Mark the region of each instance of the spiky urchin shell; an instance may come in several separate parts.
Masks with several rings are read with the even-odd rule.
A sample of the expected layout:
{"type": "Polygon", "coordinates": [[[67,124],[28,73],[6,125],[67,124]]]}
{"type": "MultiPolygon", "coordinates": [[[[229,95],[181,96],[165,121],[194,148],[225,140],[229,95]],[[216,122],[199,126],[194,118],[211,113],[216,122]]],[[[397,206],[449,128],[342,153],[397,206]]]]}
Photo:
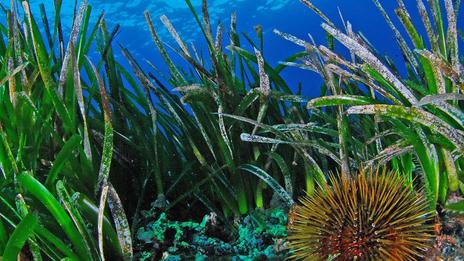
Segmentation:
{"type": "Polygon", "coordinates": [[[433,228],[433,216],[426,198],[422,193],[418,193],[399,175],[392,173],[381,173],[376,172],[368,174],[362,173],[353,178],[344,177],[338,178],[330,177],[330,185],[325,185],[313,195],[302,198],[299,205],[295,205],[289,215],[289,245],[293,252],[292,258],[307,260],[328,260],[329,256],[337,260],[421,260],[432,244],[433,228]]]}

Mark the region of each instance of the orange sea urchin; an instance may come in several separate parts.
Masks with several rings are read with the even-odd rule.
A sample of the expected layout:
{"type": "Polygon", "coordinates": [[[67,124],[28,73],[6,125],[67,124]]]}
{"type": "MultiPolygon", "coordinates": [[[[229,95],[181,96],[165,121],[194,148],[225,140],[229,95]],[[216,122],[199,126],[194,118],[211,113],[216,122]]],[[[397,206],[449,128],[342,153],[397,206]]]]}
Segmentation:
{"type": "Polygon", "coordinates": [[[289,216],[289,242],[295,259],[314,260],[327,260],[330,256],[337,260],[417,260],[422,258],[432,242],[433,229],[431,223],[432,215],[425,197],[406,185],[405,179],[394,173],[377,173],[368,174],[362,173],[353,178],[343,177],[339,179],[332,177],[330,182],[312,196],[303,198],[298,205],[294,206],[289,216]]]}

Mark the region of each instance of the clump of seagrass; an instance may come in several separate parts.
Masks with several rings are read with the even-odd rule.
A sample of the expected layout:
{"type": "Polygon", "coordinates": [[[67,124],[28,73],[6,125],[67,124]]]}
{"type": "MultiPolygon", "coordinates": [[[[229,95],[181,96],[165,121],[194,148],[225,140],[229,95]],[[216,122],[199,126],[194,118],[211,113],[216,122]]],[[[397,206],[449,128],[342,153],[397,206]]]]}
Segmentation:
{"type": "Polygon", "coordinates": [[[341,178],[330,177],[330,184],[325,185],[313,195],[302,198],[299,205],[294,206],[289,216],[289,243],[293,253],[292,258],[308,260],[327,260],[331,258],[335,260],[416,260],[421,259],[432,244],[432,214],[425,196],[416,192],[404,178],[394,173],[389,172],[369,171],[350,178],[343,174],[341,178]]]}

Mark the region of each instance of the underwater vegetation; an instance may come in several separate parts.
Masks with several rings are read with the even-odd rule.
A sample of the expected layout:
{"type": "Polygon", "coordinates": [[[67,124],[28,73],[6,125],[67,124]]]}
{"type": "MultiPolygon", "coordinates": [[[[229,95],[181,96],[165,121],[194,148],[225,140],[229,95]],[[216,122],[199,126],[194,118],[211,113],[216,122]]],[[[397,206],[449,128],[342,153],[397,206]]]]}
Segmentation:
{"type": "Polygon", "coordinates": [[[417,0],[417,6],[423,25],[414,25],[403,1],[398,1],[398,7],[395,11],[409,39],[403,37],[379,1],[373,0],[380,12],[384,15],[386,22],[391,28],[404,59],[404,64],[397,66],[386,56],[380,56],[362,35],[354,33],[348,21],[344,30],[339,29],[313,5],[306,1],[306,5],[318,12],[324,20],[322,26],[332,41],[337,41],[350,52],[351,57],[346,59],[336,53],[331,45],[327,47],[315,45],[283,34],[284,37],[304,47],[308,52],[308,56],[302,60],[306,68],[317,72],[325,79],[328,86],[328,95],[308,101],[308,107],[317,108],[332,106],[339,110],[339,120],[344,131],[340,133],[340,150],[345,162],[345,171],[349,171],[348,166],[352,166],[351,158],[355,159],[357,155],[349,155],[349,133],[357,138],[358,133],[348,132],[351,128],[346,128],[346,121],[361,121],[373,131],[369,138],[362,134],[363,144],[370,144],[375,154],[362,164],[368,165],[389,163],[393,169],[403,173],[409,181],[420,175],[425,185],[431,206],[438,204],[447,205],[447,197],[449,193],[455,192],[462,188],[463,158],[463,104],[462,65],[459,57],[457,19],[459,8],[459,1],[428,1],[428,6],[421,0],[417,0]],[[419,35],[419,26],[426,28],[426,35],[419,35]],[[399,72],[400,68],[406,68],[406,76],[399,72]],[[446,7],[443,13],[442,4],[446,7]]]}
{"type": "Polygon", "coordinates": [[[292,258],[310,260],[326,260],[331,256],[335,256],[334,260],[415,260],[424,258],[427,250],[432,247],[433,223],[433,214],[429,209],[427,200],[424,195],[418,194],[407,182],[404,176],[400,176],[394,173],[382,173],[371,171],[367,173],[360,173],[353,178],[343,175],[339,178],[332,176],[329,184],[324,185],[314,195],[302,198],[300,204],[294,207],[290,213],[289,228],[289,236],[290,248],[295,249],[292,258]]]}
{"type": "Polygon", "coordinates": [[[305,5],[316,12],[324,21],[322,25],[329,38],[327,47],[299,39],[291,35],[276,31],[276,33],[302,47],[308,52],[297,64],[289,64],[316,72],[324,78],[327,86],[327,95],[308,101],[308,109],[331,107],[338,111],[337,116],[342,174],[340,181],[331,177],[332,185],[321,185],[321,192],[303,198],[300,206],[295,206],[294,223],[288,227],[295,234],[288,236],[295,253],[292,257],[311,260],[332,258],[336,260],[371,259],[415,260],[424,258],[430,246],[427,208],[424,201],[418,198],[412,190],[419,177],[425,188],[430,210],[435,210],[438,204],[439,216],[443,215],[442,209],[462,211],[462,201],[448,201],[451,194],[462,194],[463,154],[463,103],[462,66],[459,55],[457,19],[460,1],[427,1],[417,0],[417,8],[423,25],[415,25],[402,0],[398,1],[398,8],[394,11],[409,39],[404,38],[379,1],[373,1],[390,27],[403,56],[404,64],[399,68],[386,56],[381,56],[362,34],[356,34],[348,21],[344,21],[342,30],[310,2],[302,0],[305,5]],[[357,165],[356,169],[363,169],[378,165],[384,165],[402,174],[401,179],[391,174],[387,175],[386,191],[393,192],[385,203],[383,197],[366,196],[371,188],[377,189],[378,175],[365,176],[365,172],[352,176],[350,171],[357,165]],[[359,161],[350,146],[350,140],[360,138],[375,153],[367,160],[359,161]],[[359,121],[370,128],[371,138],[354,133],[350,123],[359,121]],[[335,51],[337,41],[349,51],[350,57],[346,59],[335,51]],[[390,206],[375,214],[375,219],[370,215],[380,209],[364,207],[367,201],[369,206],[390,206]],[[409,200],[394,197],[398,192],[403,196],[412,193],[409,200]],[[419,35],[419,26],[425,28],[426,35],[419,35]],[[377,224],[385,218],[389,224],[377,224]],[[406,76],[399,72],[402,68],[406,69],[406,76]],[[393,228],[405,230],[403,235],[393,228]],[[401,184],[410,184],[411,188],[402,187],[401,184]]]}
{"type": "Polygon", "coordinates": [[[229,25],[210,23],[207,0],[202,1],[202,10],[196,10],[190,0],[185,0],[208,48],[202,52],[185,43],[168,16],[159,17],[165,28],[156,27],[149,12],[144,14],[155,47],[162,57],[162,61],[145,61],[149,69],[141,65],[123,43],[115,44],[119,27],[108,28],[104,14],[100,14],[95,24],[91,24],[92,7],[84,0],[76,8],[69,35],[64,34],[60,16],[62,0],[54,0],[55,12],[48,15],[42,5],[39,15],[31,13],[28,1],[12,1],[10,7],[0,6],[6,17],[0,24],[0,253],[2,260],[92,260],[149,260],[163,257],[164,252],[176,259],[214,255],[242,258],[283,258],[287,253],[295,258],[340,259],[385,257],[417,260],[436,239],[439,244],[444,236],[431,233],[431,223],[449,220],[450,211],[460,214],[464,211],[464,94],[464,72],[459,51],[460,34],[456,24],[461,1],[445,0],[416,0],[422,24],[416,26],[402,0],[397,1],[396,20],[389,16],[378,0],[373,0],[390,27],[403,55],[404,63],[395,65],[388,56],[380,55],[361,33],[356,33],[348,21],[340,28],[308,0],[300,1],[320,15],[328,38],[304,40],[280,31],[275,33],[303,48],[274,67],[266,61],[262,28],[256,25],[254,35],[237,32],[237,15],[231,14],[229,25]],[[289,65],[316,72],[324,79],[320,97],[309,100],[291,89],[281,74],[289,65]],[[289,250],[281,240],[286,237],[284,211],[290,210],[289,250]],[[215,230],[229,231],[228,237],[211,231],[211,215],[219,225],[215,230]],[[169,46],[158,31],[165,29],[172,36],[173,44],[169,46]],[[379,175],[366,171],[379,168],[379,175]],[[165,66],[169,73],[163,73],[159,66],[165,66]],[[116,53],[122,53],[123,59],[116,59],[116,53]],[[302,196],[302,200],[294,207],[295,200],[302,196]],[[335,204],[335,198],[346,204],[335,204]]]}

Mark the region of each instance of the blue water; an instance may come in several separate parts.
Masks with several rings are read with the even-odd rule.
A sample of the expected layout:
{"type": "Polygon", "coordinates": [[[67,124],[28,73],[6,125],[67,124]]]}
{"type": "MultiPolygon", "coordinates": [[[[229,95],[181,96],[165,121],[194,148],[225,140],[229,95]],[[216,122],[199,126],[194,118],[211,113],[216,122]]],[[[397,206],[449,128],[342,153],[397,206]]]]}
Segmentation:
{"type": "MultiPolygon", "coordinates": [[[[253,27],[258,24],[262,25],[264,30],[264,56],[273,65],[302,49],[276,35],[271,31],[275,28],[307,40],[309,33],[314,38],[317,44],[325,44],[325,35],[320,27],[321,19],[297,0],[237,0],[233,1],[223,0],[209,0],[210,14],[214,28],[220,20],[228,30],[230,17],[231,12],[237,12],[238,19],[238,31],[247,33],[256,40],[253,27]]],[[[194,43],[199,51],[205,49],[204,43],[201,39],[200,31],[184,0],[136,0],[132,1],[118,0],[88,0],[93,9],[93,21],[103,10],[110,29],[117,24],[121,24],[121,30],[116,39],[119,43],[128,48],[139,60],[148,59],[156,65],[163,65],[151,39],[143,14],[144,10],[149,11],[162,39],[167,43],[176,46],[158,18],[163,14],[167,15],[185,41],[194,43]]],[[[380,13],[371,0],[313,0],[312,2],[330,17],[334,23],[341,27],[342,21],[338,10],[340,10],[345,21],[350,21],[355,32],[361,31],[377,49],[380,54],[388,54],[399,65],[402,61],[399,50],[391,32],[380,13]]],[[[320,78],[314,73],[295,68],[288,68],[282,74],[294,91],[299,82],[303,82],[303,94],[312,97],[319,95],[320,78]]],[[[65,0],[63,4],[62,16],[65,32],[69,32],[75,1],[65,0]]],[[[31,9],[38,15],[38,3],[44,3],[49,17],[53,14],[53,0],[30,0],[31,9]]],[[[398,6],[395,0],[380,0],[396,24],[398,28],[402,28],[393,10],[398,6]]],[[[413,0],[405,0],[406,4],[414,21],[420,24],[420,20],[413,0]]],[[[191,0],[200,13],[201,0],[191,0]]],[[[463,28],[462,19],[458,19],[458,28],[463,28]]],[[[119,50],[115,54],[122,60],[119,50]]],[[[338,44],[338,50],[344,49],[338,44]]]]}

